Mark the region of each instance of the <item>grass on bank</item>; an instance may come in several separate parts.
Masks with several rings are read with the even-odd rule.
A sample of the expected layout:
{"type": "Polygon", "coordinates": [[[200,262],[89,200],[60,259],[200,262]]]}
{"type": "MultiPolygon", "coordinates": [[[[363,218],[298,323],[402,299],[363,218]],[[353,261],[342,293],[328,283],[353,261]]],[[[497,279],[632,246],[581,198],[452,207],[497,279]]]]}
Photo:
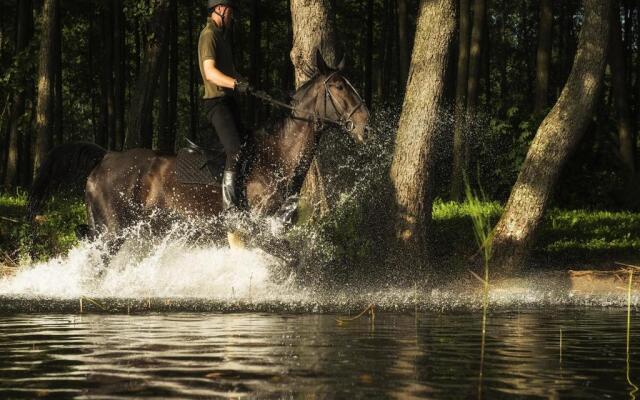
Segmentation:
{"type": "Polygon", "coordinates": [[[27,195],[23,191],[12,195],[0,194],[0,254],[15,261],[27,257],[34,256],[38,259],[45,259],[55,255],[63,254],[69,251],[77,242],[75,231],[77,225],[85,223],[85,208],[81,202],[55,199],[47,205],[45,216],[38,224],[35,233],[29,223],[26,209],[27,195]],[[28,248],[32,249],[30,253],[23,250],[28,248]]]}
{"type": "MultiPolygon", "coordinates": [[[[627,259],[640,259],[640,213],[587,210],[571,210],[551,209],[546,216],[534,249],[534,259],[541,263],[568,262],[577,262],[596,263],[616,258],[627,259]]],[[[435,236],[435,248],[438,254],[445,255],[439,250],[449,249],[462,255],[468,253],[468,249],[474,242],[473,230],[469,221],[474,211],[472,204],[437,201],[434,205],[434,221],[439,234],[435,236]]],[[[497,202],[483,202],[482,214],[495,226],[504,208],[497,202]]]]}
{"type": "MultiPolygon", "coordinates": [[[[630,260],[640,260],[640,213],[579,210],[564,210],[554,209],[548,212],[534,251],[534,258],[545,264],[556,261],[561,258],[563,262],[594,263],[599,261],[630,260]]],[[[17,260],[30,241],[32,236],[35,240],[32,253],[42,258],[65,253],[76,244],[75,227],[85,222],[85,209],[81,202],[55,199],[48,206],[44,221],[37,226],[34,236],[26,215],[26,193],[0,194],[0,255],[6,254],[17,260]]],[[[433,214],[434,222],[433,248],[436,256],[463,259],[472,255],[478,250],[470,217],[479,213],[494,225],[503,210],[498,202],[483,202],[476,204],[438,201],[434,204],[433,214]]],[[[343,247],[342,251],[352,253],[345,260],[354,262],[365,257],[376,244],[368,241],[358,225],[358,213],[348,213],[349,218],[329,228],[337,232],[330,232],[338,247],[343,247]]]]}

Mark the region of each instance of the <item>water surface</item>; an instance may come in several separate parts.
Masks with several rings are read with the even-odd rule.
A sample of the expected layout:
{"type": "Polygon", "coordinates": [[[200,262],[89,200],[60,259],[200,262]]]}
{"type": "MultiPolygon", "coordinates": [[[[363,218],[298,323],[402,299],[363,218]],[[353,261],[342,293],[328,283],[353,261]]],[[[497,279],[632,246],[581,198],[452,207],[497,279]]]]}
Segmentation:
{"type": "Polygon", "coordinates": [[[640,382],[638,324],[632,320],[630,362],[627,366],[626,327],[626,310],[573,308],[495,312],[489,315],[483,365],[481,361],[481,313],[474,312],[377,313],[373,321],[367,316],[352,322],[338,323],[334,314],[180,313],[124,315],[16,314],[0,316],[0,398],[210,398],[214,397],[325,398],[414,398],[437,399],[482,398],[582,398],[587,399],[632,398],[634,387],[627,381],[627,371],[632,383],[640,382]]]}

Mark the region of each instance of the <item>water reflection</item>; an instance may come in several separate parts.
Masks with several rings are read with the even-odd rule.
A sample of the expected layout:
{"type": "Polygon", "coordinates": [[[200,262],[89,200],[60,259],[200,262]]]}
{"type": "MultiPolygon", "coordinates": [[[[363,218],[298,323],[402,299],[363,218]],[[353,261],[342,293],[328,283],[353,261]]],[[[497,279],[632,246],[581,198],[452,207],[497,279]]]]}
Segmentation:
{"type": "MultiPolygon", "coordinates": [[[[382,397],[399,398],[477,398],[480,361],[481,313],[442,314],[425,313],[420,315],[408,314],[377,314],[374,330],[368,318],[337,325],[334,315],[210,314],[41,316],[29,315],[0,317],[0,398],[24,398],[149,397],[164,398],[259,397],[332,398],[336,396],[363,398],[382,397]]],[[[616,310],[546,310],[492,313],[488,319],[482,388],[482,398],[618,398],[630,396],[627,383],[626,309],[616,310]],[[562,366],[559,362],[559,329],[563,331],[562,366]]],[[[640,368],[633,344],[630,348],[629,367],[632,373],[640,368]]],[[[632,344],[639,335],[635,325],[631,325],[630,335],[632,344]]]]}

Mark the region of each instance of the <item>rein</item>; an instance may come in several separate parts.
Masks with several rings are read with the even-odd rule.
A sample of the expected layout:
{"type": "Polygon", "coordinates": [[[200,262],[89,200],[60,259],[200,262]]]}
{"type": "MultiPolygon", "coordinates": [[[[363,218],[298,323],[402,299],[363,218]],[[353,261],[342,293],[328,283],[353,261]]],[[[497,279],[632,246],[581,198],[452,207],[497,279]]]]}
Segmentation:
{"type": "Polygon", "coordinates": [[[276,99],[263,91],[257,91],[251,90],[249,93],[253,96],[276,107],[292,110],[293,118],[313,123],[317,130],[322,129],[324,123],[332,124],[340,127],[344,129],[348,132],[352,132],[355,127],[354,122],[350,119],[353,115],[364,103],[355,89],[347,79],[343,77],[342,78],[358,98],[359,102],[349,113],[342,113],[339,109],[333,95],[330,93],[328,81],[338,72],[334,72],[327,77],[323,84],[325,89],[324,98],[325,96],[324,107],[324,112],[325,116],[320,116],[316,113],[298,109],[298,108],[288,103],[276,99]],[[327,100],[329,100],[337,114],[341,114],[338,120],[327,117],[327,100]],[[303,113],[312,117],[301,117],[294,114],[303,113]]]}

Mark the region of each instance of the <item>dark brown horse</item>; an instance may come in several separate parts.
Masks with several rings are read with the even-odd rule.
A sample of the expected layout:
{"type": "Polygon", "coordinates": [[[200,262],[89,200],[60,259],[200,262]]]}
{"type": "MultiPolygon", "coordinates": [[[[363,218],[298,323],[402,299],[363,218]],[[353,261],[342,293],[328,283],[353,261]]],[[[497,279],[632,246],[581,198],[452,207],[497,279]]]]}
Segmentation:
{"type": "MultiPolygon", "coordinates": [[[[109,152],[95,145],[87,143],[73,143],[58,147],[51,152],[38,174],[30,198],[31,214],[35,215],[55,186],[70,179],[86,179],[85,198],[90,229],[94,232],[118,232],[134,223],[150,216],[152,210],[169,211],[178,215],[208,217],[220,214],[222,210],[220,185],[181,184],[176,179],[176,155],[164,155],[149,149],[134,149],[122,152],[109,152]]],[[[279,122],[270,133],[256,135],[254,160],[245,180],[247,201],[250,211],[262,215],[273,215],[287,205],[287,201],[298,194],[315,152],[318,141],[324,130],[319,121],[336,121],[358,142],[364,142],[368,131],[369,112],[358,94],[341,72],[344,62],[336,69],[329,68],[318,52],[316,59],[317,74],[299,89],[293,97],[294,111],[285,119],[279,122]]]]}

